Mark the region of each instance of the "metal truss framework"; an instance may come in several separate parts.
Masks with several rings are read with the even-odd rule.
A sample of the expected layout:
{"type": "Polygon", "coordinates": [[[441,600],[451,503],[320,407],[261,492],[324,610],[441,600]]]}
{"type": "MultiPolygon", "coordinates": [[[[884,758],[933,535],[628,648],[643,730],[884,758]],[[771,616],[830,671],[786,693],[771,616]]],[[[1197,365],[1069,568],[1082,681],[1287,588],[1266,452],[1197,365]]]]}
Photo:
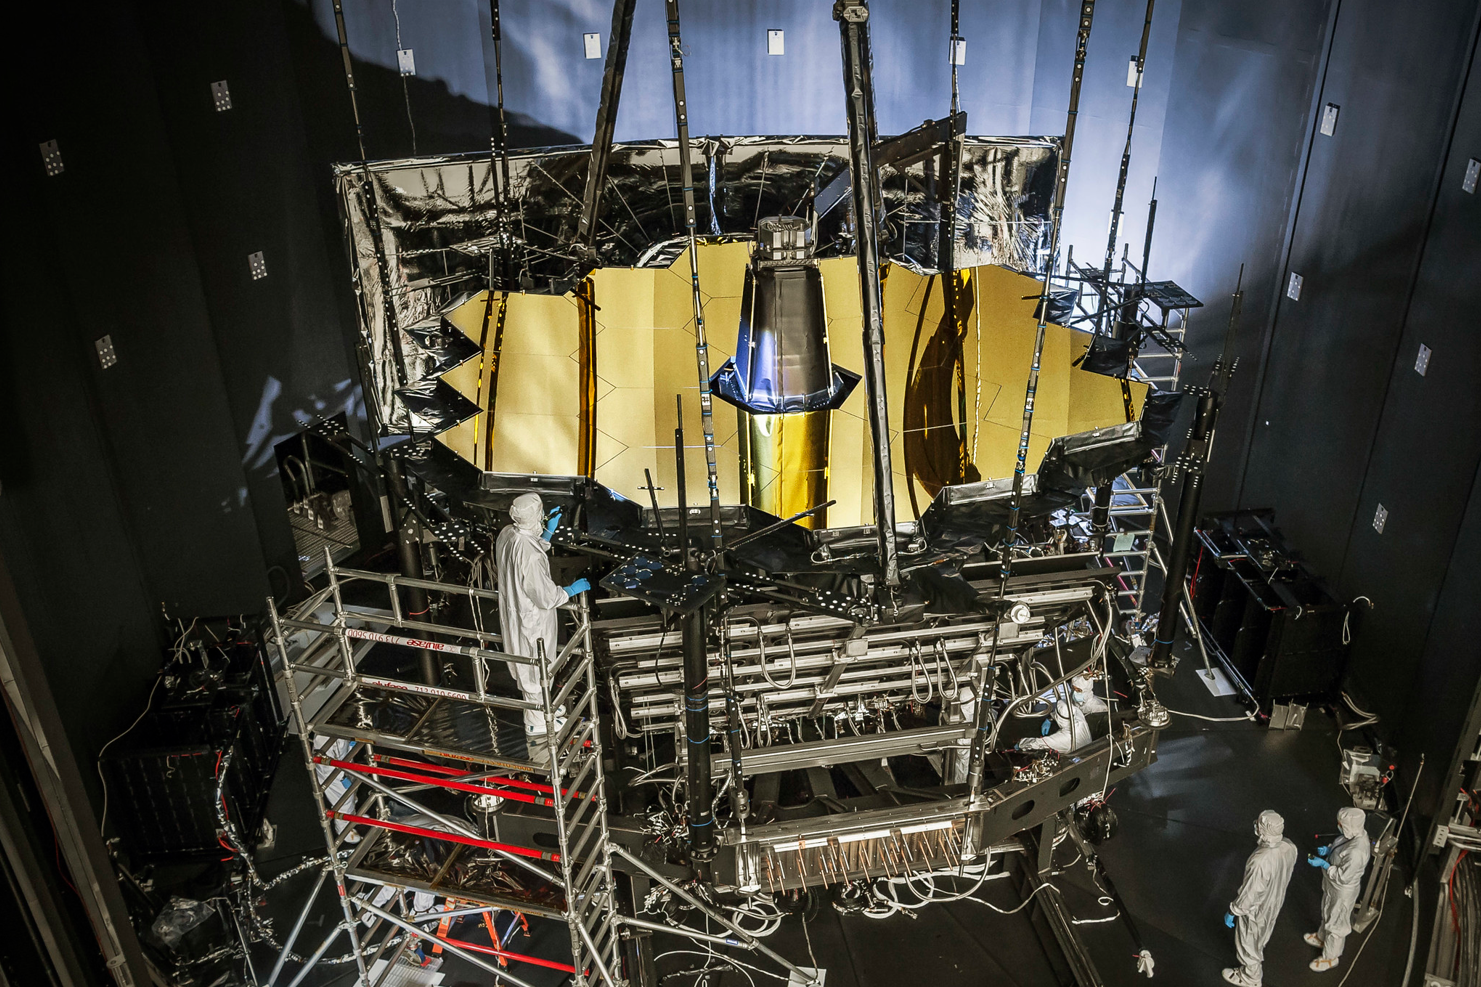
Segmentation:
{"type": "MultiPolygon", "coordinates": [[[[296,982],[346,934],[362,987],[377,987],[416,940],[447,951],[519,987],[530,987],[512,967],[527,963],[572,973],[572,984],[622,987],[621,966],[589,620],[584,600],[566,606],[575,622],[567,643],[551,661],[494,650],[499,634],[416,619],[403,610],[400,592],[415,590],[496,602],[497,592],[340,567],[327,559],[328,621],[287,618],[269,600],[272,628],[329,855],[325,876],[334,880],[344,916],[299,972],[296,982]],[[398,645],[466,659],[474,688],[447,688],[366,669],[375,643],[398,645]],[[502,949],[493,918],[502,911],[566,924],[572,958],[568,964],[502,949]],[[549,850],[499,840],[499,807],[515,804],[543,809],[552,817],[557,846],[549,850]],[[539,671],[541,701],[536,704],[487,691],[488,661],[528,664],[539,671]],[[519,756],[501,751],[499,727],[519,722],[528,708],[543,715],[547,733],[519,756]],[[434,934],[426,925],[465,915],[483,915],[493,947],[450,939],[444,927],[434,934]],[[434,790],[468,797],[488,811],[482,827],[426,805],[434,790]],[[388,608],[346,605],[345,590],[361,595],[368,585],[387,596],[388,608]],[[393,696],[417,715],[390,722],[373,714],[393,696]],[[414,837],[431,867],[412,868],[396,846],[414,837]],[[382,957],[390,961],[373,979],[371,970],[382,957]]],[[[269,984],[276,982],[308,915],[312,896],[285,942],[269,984]]]]}
{"type": "MultiPolygon", "coordinates": [[[[1129,471],[1115,480],[1109,510],[1109,531],[1099,556],[1118,569],[1117,609],[1123,627],[1139,628],[1148,616],[1146,602],[1147,581],[1150,569],[1165,569],[1155,538],[1159,523],[1172,527],[1159,482],[1148,483],[1146,477],[1152,468],[1159,471],[1167,461],[1167,444],[1153,451],[1155,466],[1129,471]]],[[[1193,304],[1161,306],[1144,297],[1137,318],[1157,327],[1143,335],[1140,347],[1131,360],[1127,379],[1149,384],[1156,392],[1178,391],[1192,309],[1202,303],[1188,297],[1193,304]]],[[[1096,280],[1098,272],[1088,273],[1071,262],[1062,282],[1074,297],[1074,313],[1062,322],[1070,328],[1083,329],[1093,325],[1106,308],[1106,289],[1096,280]]],[[[1112,293],[1129,294],[1128,289],[1146,288],[1145,275],[1124,256],[1111,284],[1112,293]]],[[[1088,506],[1074,515],[1087,531],[1093,526],[1093,508],[1088,506]]],[[[1184,616],[1191,621],[1191,609],[1184,616]]]]}

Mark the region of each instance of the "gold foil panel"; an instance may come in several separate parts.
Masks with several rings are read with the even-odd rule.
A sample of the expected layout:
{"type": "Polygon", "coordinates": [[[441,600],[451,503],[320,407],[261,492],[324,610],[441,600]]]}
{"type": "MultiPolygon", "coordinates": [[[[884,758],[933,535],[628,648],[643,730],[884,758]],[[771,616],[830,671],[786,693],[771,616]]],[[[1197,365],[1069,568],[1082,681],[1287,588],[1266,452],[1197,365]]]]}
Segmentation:
{"type": "MultiPolygon", "coordinates": [[[[941,278],[887,264],[884,291],[885,356],[895,488],[900,520],[910,520],[912,497],[922,511],[935,491],[910,472],[905,453],[906,394],[920,394],[922,367],[954,376],[928,393],[949,395],[944,409],[934,397],[920,428],[965,433],[964,466],[986,479],[1009,476],[1013,470],[1036,325],[1033,315],[1041,282],[994,265],[962,271],[961,323],[946,320],[941,278]],[[949,340],[935,337],[953,331],[961,338],[959,362],[949,340]]],[[[688,257],[681,253],[667,269],[602,268],[591,275],[596,301],[596,478],[622,495],[646,503],[644,468],[653,472],[661,506],[677,504],[672,435],[677,421],[674,394],[683,395],[687,485],[691,506],[707,500],[688,257]]],[[[500,472],[570,474],[577,472],[580,395],[578,312],[575,298],[510,293],[503,332],[493,422],[492,461],[484,462],[486,411],[437,437],[478,468],[500,472]]],[[[752,490],[755,505],[783,517],[833,498],[826,522],[833,527],[873,523],[872,455],[865,390],[861,384],[839,409],[749,430],[754,462],[782,475],[781,486],[760,476],[752,490]]],[[[1088,346],[1090,336],[1050,324],[1046,336],[1027,470],[1035,471],[1051,438],[1124,422],[1120,382],[1070,366],[1088,346]]],[[[700,279],[712,371],[732,356],[750,243],[701,244],[700,279]]],[[[857,373],[863,368],[857,264],[852,257],[820,260],[832,362],[857,373]]],[[[741,438],[735,410],[716,401],[714,420],[720,497],[725,504],[742,503],[741,438]]],[[[449,370],[443,378],[473,402],[489,395],[492,353],[449,370]]],[[[481,293],[447,314],[450,321],[476,343],[480,339],[487,297],[481,293]]],[[[1132,383],[1133,406],[1139,414],[1148,386],[1132,383]]]]}

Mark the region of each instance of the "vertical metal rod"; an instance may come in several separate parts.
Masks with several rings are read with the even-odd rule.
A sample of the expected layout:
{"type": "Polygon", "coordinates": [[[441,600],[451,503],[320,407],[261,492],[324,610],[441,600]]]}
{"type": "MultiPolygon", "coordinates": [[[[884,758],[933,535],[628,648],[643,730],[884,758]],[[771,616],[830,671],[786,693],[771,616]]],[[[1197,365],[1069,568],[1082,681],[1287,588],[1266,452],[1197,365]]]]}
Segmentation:
{"type": "Polygon", "coordinates": [[[364,128],[358,106],[358,91],[353,72],[352,57],[347,35],[342,0],[333,0],[333,8],[340,51],[351,104],[363,181],[365,216],[371,237],[379,283],[379,294],[386,322],[385,326],[395,359],[395,373],[399,383],[405,383],[405,363],[394,305],[390,297],[387,265],[374,180],[369,169],[364,136],[364,128]]]}
{"type": "MultiPolygon", "coordinates": [[[[1033,353],[1026,390],[1023,416],[1012,487],[1012,499],[1000,557],[1000,568],[997,598],[1000,604],[1005,598],[1012,565],[1012,554],[1022,506],[1024,479],[1037,389],[1046,335],[1053,277],[1056,264],[1069,169],[1073,147],[1088,40],[1092,29],[1095,0],[1082,0],[1065,130],[1059,161],[1055,197],[1051,212],[1050,242],[1033,353]]],[[[975,712],[975,729],[968,767],[969,796],[975,797],[981,791],[986,743],[992,720],[990,697],[981,696],[975,712]]],[[[1001,623],[994,623],[990,662],[997,655],[1001,623]]]]}
{"type": "Polygon", "coordinates": [[[687,569],[694,569],[694,564],[690,550],[688,537],[687,484],[684,450],[682,395],[676,395],[676,404],[677,424],[674,435],[676,474],[676,494],[678,506],[678,534],[682,565],[687,569]]]}
{"type": "Polygon", "coordinates": [[[559,854],[560,883],[565,888],[567,931],[574,965],[579,969],[584,966],[581,956],[581,941],[578,935],[580,920],[579,910],[584,899],[574,886],[575,863],[571,858],[569,833],[566,820],[566,800],[561,772],[561,744],[556,722],[556,710],[553,702],[554,684],[552,680],[550,660],[542,640],[537,642],[537,649],[540,691],[546,726],[544,739],[552,789],[551,795],[559,854]]]}
{"type": "MultiPolygon", "coordinates": [[[[411,495],[399,462],[393,454],[385,457],[385,473],[392,497],[393,511],[396,521],[396,533],[399,565],[403,576],[418,580],[424,577],[421,552],[420,525],[412,508],[411,495]]],[[[424,683],[434,685],[441,681],[441,669],[435,656],[430,650],[422,649],[418,651],[420,675],[424,683]]],[[[406,589],[409,610],[407,616],[424,618],[429,608],[426,591],[419,587],[409,585],[406,589]]],[[[400,591],[393,585],[391,591],[393,595],[400,591]]]]}
{"type": "MultiPolygon", "coordinates": [[[[325,549],[326,563],[326,575],[335,614],[332,633],[335,639],[344,668],[346,679],[353,687],[358,684],[359,675],[355,664],[354,651],[350,644],[343,615],[343,601],[337,573],[327,545],[325,549]]],[[[286,648],[280,639],[280,648],[282,652],[285,670],[288,670],[286,648]]]]}
{"type": "Polygon", "coordinates": [[[720,636],[720,654],[722,665],[722,685],[724,693],[727,722],[727,746],[730,756],[731,776],[730,797],[733,814],[739,825],[741,836],[745,837],[748,808],[748,796],[744,786],[741,753],[742,725],[738,701],[734,687],[734,679],[729,644],[728,624],[722,624],[720,636]]]}
{"type": "MultiPolygon", "coordinates": [[[[1185,473],[1184,484],[1164,575],[1163,595],[1153,647],[1147,663],[1153,667],[1168,667],[1184,586],[1199,508],[1204,469],[1209,459],[1218,415],[1233,367],[1233,341],[1242,306],[1242,269],[1233,298],[1229,322],[1221,356],[1212,369],[1210,383],[1200,394],[1192,430],[1180,459],[1185,473]]],[[[1196,612],[1191,615],[1196,622],[1196,612]]]]}
{"type": "Polygon", "coordinates": [[[579,409],[577,473],[594,479],[597,460],[597,419],[598,407],[597,384],[597,327],[594,277],[587,277],[574,288],[578,314],[578,365],[579,409]]]}
{"type": "Polygon", "coordinates": [[[615,0],[605,64],[600,100],[595,124],[592,150],[583,199],[583,206],[576,235],[576,247],[586,255],[585,260],[593,263],[597,260],[595,246],[597,228],[608,164],[614,136],[615,124],[631,33],[636,0],[615,0]]]}
{"type": "Polygon", "coordinates": [[[744,930],[715,909],[707,905],[683,888],[656,871],[645,861],[618,845],[612,845],[611,849],[614,854],[621,857],[655,881],[733,933],[750,947],[762,953],[796,975],[799,983],[813,987],[822,987],[816,972],[806,972],[744,930]]]}
{"type": "Polygon", "coordinates": [[[865,384],[869,402],[869,421],[874,450],[874,502],[881,573],[886,588],[898,587],[900,579],[895,538],[895,508],[883,350],[882,299],[876,206],[877,173],[873,161],[873,145],[876,139],[867,23],[869,15],[867,0],[837,0],[833,16],[840,22],[845,97],[847,105],[853,203],[861,297],[865,384]]]}
{"type": "Polygon", "coordinates": [[[1136,116],[1155,0],[1147,0],[1145,17],[1136,64],[1136,74],[1125,142],[1121,159],[1118,181],[1114,198],[1104,261],[1102,286],[1106,293],[1105,302],[1100,306],[1097,318],[1097,331],[1099,331],[1109,303],[1110,272],[1113,263],[1129,168],[1136,116]]]}
{"type": "MultiPolygon", "coordinates": [[[[590,823],[597,826],[601,843],[597,851],[600,855],[599,868],[604,892],[607,919],[612,935],[616,935],[616,925],[620,916],[610,851],[610,836],[607,817],[606,784],[603,772],[604,754],[601,730],[594,730],[592,736],[594,767],[595,774],[592,794],[587,797],[597,800],[594,807],[595,823],[590,823]]],[[[592,697],[592,715],[596,716],[598,692],[594,661],[586,663],[586,674],[588,694],[592,697]]],[[[583,629],[583,637],[588,655],[593,651],[589,619],[583,629]]]]}
{"type": "Polygon", "coordinates": [[[1157,179],[1154,175],[1152,194],[1150,199],[1145,233],[1144,248],[1141,268],[1140,283],[1144,286],[1148,278],[1151,251],[1157,204],[1156,193],[1157,179]]]}
{"type": "Polygon", "coordinates": [[[696,356],[699,382],[700,408],[705,450],[710,507],[711,537],[713,548],[718,551],[722,546],[722,538],[708,353],[697,256],[697,227],[681,36],[678,0],[666,0],[669,44],[683,199],[688,246],[696,337],[696,356]]]}
{"type": "Polygon", "coordinates": [[[656,496],[657,489],[650,470],[645,467],[644,471],[651,502],[660,545],[662,546],[665,534],[659,506],[656,496]]]}
{"type": "MultiPolygon", "coordinates": [[[[285,636],[275,602],[269,595],[267,602],[270,621],[285,671],[285,683],[289,693],[290,704],[305,760],[311,776],[311,786],[321,827],[329,857],[328,865],[333,869],[338,896],[355,956],[361,984],[367,984],[369,979],[364,960],[364,951],[357,932],[356,920],[351,908],[345,881],[344,865],[335,855],[336,842],[323,792],[313,772],[314,756],[309,726],[303,713],[301,700],[289,660],[285,636]]],[[[343,629],[343,611],[336,588],[336,624],[343,629]]]]}
{"type": "MultiPolygon", "coordinates": [[[[284,942],[278,957],[266,981],[267,987],[272,987],[281,971],[306,921],[314,903],[331,870],[331,866],[327,862],[320,872],[317,882],[305,901],[304,905],[293,927],[284,942]]],[[[287,670],[287,674],[292,674],[291,670],[287,670]]]]}
{"type": "MultiPolygon", "coordinates": [[[[502,36],[500,10],[500,0],[490,0],[491,36],[494,53],[496,100],[491,137],[491,176],[497,176],[496,189],[500,270],[502,285],[506,290],[513,279],[513,244],[509,221],[510,187],[508,135],[502,76],[502,36]]],[[[491,254],[491,275],[493,271],[493,258],[491,254]]],[[[490,289],[495,286],[490,278],[490,289]]]]}
{"type": "Polygon", "coordinates": [[[959,297],[961,285],[956,272],[955,248],[957,204],[959,200],[961,173],[961,136],[957,131],[957,118],[960,108],[958,69],[956,55],[958,43],[962,40],[959,33],[960,0],[951,0],[949,58],[951,77],[951,101],[947,124],[947,142],[942,155],[944,172],[938,180],[938,266],[941,271],[945,309],[952,326],[956,361],[962,362],[962,372],[957,375],[957,413],[960,451],[959,458],[959,478],[965,481],[967,465],[972,461],[967,444],[966,382],[967,378],[964,357],[964,331],[959,314],[959,297]]]}
{"type": "MultiPolygon", "coordinates": [[[[705,612],[701,608],[681,618],[684,696],[685,700],[686,780],[689,837],[692,861],[697,877],[707,881],[710,877],[710,862],[714,852],[713,786],[710,769],[710,734],[705,612]]],[[[678,398],[680,425],[675,431],[675,452],[678,475],[679,532],[688,571],[697,571],[697,561],[688,550],[687,508],[682,421],[682,397],[678,398]]]]}

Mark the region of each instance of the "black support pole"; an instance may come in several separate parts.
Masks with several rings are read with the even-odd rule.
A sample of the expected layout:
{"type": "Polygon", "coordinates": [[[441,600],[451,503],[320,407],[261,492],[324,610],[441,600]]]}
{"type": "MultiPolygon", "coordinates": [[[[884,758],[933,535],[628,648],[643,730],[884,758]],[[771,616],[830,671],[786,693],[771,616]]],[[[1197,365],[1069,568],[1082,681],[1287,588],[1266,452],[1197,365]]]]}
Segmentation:
{"type": "MultiPolygon", "coordinates": [[[[1001,611],[1012,571],[1012,554],[1021,512],[1026,464],[1048,319],[1068,179],[1089,37],[1092,30],[1095,0],[1082,0],[1080,10],[1065,133],[1061,144],[1055,195],[1050,218],[1050,240],[1034,347],[1027,384],[1008,520],[1001,549],[999,579],[996,598],[1001,611]]],[[[981,793],[986,740],[992,726],[992,704],[987,701],[978,701],[968,769],[968,793],[974,798],[981,793]]],[[[989,661],[996,660],[1000,623],[995,622],[989,661]]]]}
{"type": "MultiPolygon", "coordinates": [[[[396,536],[399,567],[403,576],[415,579],[425,579],[421,551],[420,524],[411,508],[410,494],[399,462],[392,454],[384,458],[386,478],[390,493],[393,513],[396,519],[396,536]]],[[[409,586],[392,590],[404,593],[404,606],[406,615],[425,620],[429,608],[426,591],[418,587],[409,586]]],[[[425,684],[435,685],[441,681],[441,670],[436,657],[430,650],[418,650],[420,676],[425,684]]]]}
{"type": "Polygon", "coordinates": [[[605,64],[601,94],[591,150],[591,157],[583,199],[583,206],[576,236],[576,247],[587,254],[587,259],[595,263],[595,241],[602,197],[615,130],[615,124],[631,34],[636,0],[615,0],[605,64]]]}
{"type": "MultiPolygon", "coordinates": [[[[702,607],[681,619],[683,666],[687,804],[691,858],[697,879],[710,881],[714,847],[713,788],[710,770],[709,672],[706,645],[706,616],[702,607]]],[[[682,398],[678,400],[679,425],[675,430],[675,451],[680,540],[686,569],[698,571],[698,559],[689,551],[682,414],[682,398]]]]}
{"type": "Polygon", "coordinates": [[[897,587],[900,582],[895,536],[895,508],[883,353],[882,296],[878,239],[877,176],[873,161],[873,146],[876,141],[868,29],[869,12],[866,0],[836,0],[832,14],[840,24],[850,150],[850,162],[865,355],[864,372],[874,456],[874,502],[881,576],[886,587],[897,587]]]}
{"type": "MultiPolygon", "coordinates": [[[[1195,418],[1188,441],[1179,461],[1185,477],[1164,577],[1163,593],[1155,638],[1149,662],[1153,667],[1167,668],[1171,662],[1171,653],[1200,504],[1203,473],[1210,456],[1218,413],[1234,367],[1232,345],[1242,306],[1242,291],[1238,286],[1233,297],[1229,322],[1221,356],[1214,366],[1209,386],[1196,392],[1200,395],[1195,418]]],[[[1197,619],[1190,606],[1189,620],[1197,619]]]]}
{"type": "Polygon", "coordinates": [[[694,315],[700,407],[707,470],[712,548],[718,552],[722,547],[721,517],[713,423],[713,410],[707,341],[699,277],[696,211],[687,106],[678,0],[666,0],[671,71],[690,271],[692,304],[694,315]]]}

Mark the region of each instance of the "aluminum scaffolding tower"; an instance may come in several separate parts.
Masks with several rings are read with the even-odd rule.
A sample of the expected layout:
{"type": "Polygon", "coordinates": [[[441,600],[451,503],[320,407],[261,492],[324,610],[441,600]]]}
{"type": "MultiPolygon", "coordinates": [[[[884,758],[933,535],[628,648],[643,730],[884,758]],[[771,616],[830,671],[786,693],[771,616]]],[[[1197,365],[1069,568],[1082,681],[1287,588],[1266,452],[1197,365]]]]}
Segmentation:
{"type": "MultiPolygon", "coordinates": [[[[1161,480],[1146,482],[1154,467],[1130,470],[1115,480],[1109,510],[1109,529],[1100,556],[1118,569],[1118,612],[1122,626],[1139,630],[1148,616],[1145,595],[1149,570],[1163,570],[1161,554],[1154,542],[1159,523],[1172,527],[1161,491],[1161,480]]],[[[1160,315],[1158,331],[1146,334],[1129,368],[1127,380],[1147,384],[1154,392],[1178,391],[1186,347],[1185,343],[1192,310],[1202,304],[1167,282],[1172,289],[1161,296],[1150,295],[1142,300],[1148,310],[1160,315]]],[[[1075,293],[1073,314],[1062,323],[1076,330],[1094,321],[1104,292],[1073,263],[1064,278],[1068,290],[1075,293]]],[[[1128,267],[1134,280],[1144,275],[1124,258],[1113,288],[1138,284],[1127,280],[1128,267]]],[[[1088,496],[1086,507],[1074,516],[1089,531],[1093,520],[1088,496]]],[[[1166,463],[1167,445],[1153,450],[1156,472],[1166,463]]],[[[1192,612],[1185,607],[1185,619],[1192,620],[1192,612]]]]}
{"type": "MultiPolygon", "coordinates": [[[[453,954],[513,984],[528,987],[517,971],[522,963],[566,971],[575,985],[623,986],[589,620],[584,594],[563,607],[574,624],[554,660],[495,651],[501,636],[483,629],[480,614],[498,599],[497,591],[340,567],[326,558],[327,595],[300,620],[281,615],[270,599],[272,635],[282,661],[292,714],[311,780],[329,857],[324,879],[334,878],[343,918],[308,958],[293,985],[344,935],[363,987],[376,987],[415,941],[453,954]],[[570,946],[570,962],[513,953],[501,943],[495,920],[499,912],[566,923],[570,946]],[[378,644],[412,648],[458,662],[471,689],[423,684],[412,667],[406,677],[393,672],[378,644]],[[403,590],[448,600],[466,599],[474,615],[472,628],[425,621],[403,609],[403,590]],[[539,670],[539,704],[488,691],[490,662],[514,662],[539,670]],[[443,922],[464,915],[483,915],[493,946],[451,939],[443,922]],[[510,832],[530,833],[532,818],[556,836],[552,849],[511,841],[510,832]],[[428,806],[439,791],[467,798],[471,818],[428,806]],[[526,746],[521,721],[530,708],[543,715],[547,733],[526,746]],[[359,601],[376,594],[386,607],[345,603],[347,591],[359,601]],[[390,957],[384,969],[371,973],[381,958],[390,957]]],[[[285,941],[269,984],[276,982],[310,911],[312,898],[285,941]]]]}

